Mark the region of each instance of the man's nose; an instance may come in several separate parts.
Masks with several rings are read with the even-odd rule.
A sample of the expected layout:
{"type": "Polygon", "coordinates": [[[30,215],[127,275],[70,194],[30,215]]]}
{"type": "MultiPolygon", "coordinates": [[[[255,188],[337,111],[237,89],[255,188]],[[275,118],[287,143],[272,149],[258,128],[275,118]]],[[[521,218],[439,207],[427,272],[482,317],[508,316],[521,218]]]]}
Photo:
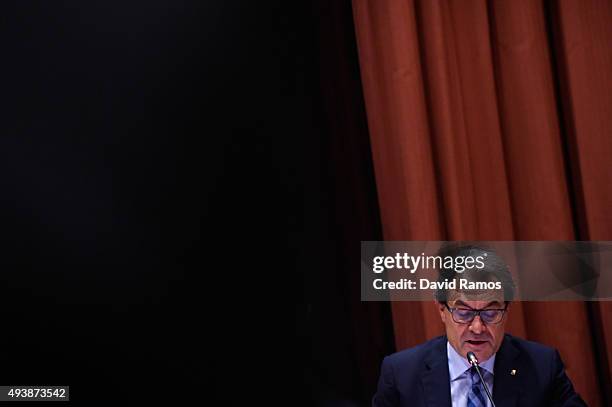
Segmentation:
{"type": "Polygon", "coordinates": [[[484,324],[482,322],[479,315],[474,318],[474,319],[469,326],[470,331],[475,334],[479,334],[483,332],[486,328],[484,324]]]}

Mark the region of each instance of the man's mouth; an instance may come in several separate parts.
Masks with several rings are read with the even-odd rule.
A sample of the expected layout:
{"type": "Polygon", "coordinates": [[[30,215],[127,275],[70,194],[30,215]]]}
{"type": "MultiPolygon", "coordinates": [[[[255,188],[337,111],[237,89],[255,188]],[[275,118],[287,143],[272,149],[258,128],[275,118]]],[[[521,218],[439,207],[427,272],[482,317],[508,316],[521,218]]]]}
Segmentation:
{"type": "Polygon", "coordinates": [[[475,347],[479,347],[484,345],[488,343],[488,341],[482,340],[467,340],[466,343],[475,347]]]}

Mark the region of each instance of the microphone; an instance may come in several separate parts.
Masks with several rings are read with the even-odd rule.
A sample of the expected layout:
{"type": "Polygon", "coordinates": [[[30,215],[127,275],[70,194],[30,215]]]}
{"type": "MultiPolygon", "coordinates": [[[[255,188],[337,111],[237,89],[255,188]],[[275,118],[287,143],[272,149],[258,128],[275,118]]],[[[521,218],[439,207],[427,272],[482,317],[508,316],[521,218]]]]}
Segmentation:
{"type": "Polygon", "coordinates": [[[480,378],[486,393],[491,403],[492,407],[496,407],[489,389],[480,371],[479,364],[479,363],[474,353],[470,351],[470,352],[467,353],[467,359],[472,366],[476,368],[475,369],[480,378]]]}

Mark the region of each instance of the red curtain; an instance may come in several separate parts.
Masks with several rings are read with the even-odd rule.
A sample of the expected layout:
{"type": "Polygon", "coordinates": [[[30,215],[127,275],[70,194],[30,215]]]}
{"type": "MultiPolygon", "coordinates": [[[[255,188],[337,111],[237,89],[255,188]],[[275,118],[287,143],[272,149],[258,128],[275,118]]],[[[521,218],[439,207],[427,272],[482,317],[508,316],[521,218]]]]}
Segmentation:
{"type": "MultiPolygon", "coordinates": [[[[612,2],[591,0],[542,1],[528,0],[447,0],[352,0],[363,85],[384,236],[385,240],[612,240],[612,2]]],[[[610,401],[610,378],[612,374],[612,303],[554,302],[515,303],[509,326],[511,333],[558,348],[575,385],[590,406],[601,406],[610,401]]],[[[392,309],[397,349],[406,348],[442,333],[442,325],[432,303],[393,302],[392,309]]]]}

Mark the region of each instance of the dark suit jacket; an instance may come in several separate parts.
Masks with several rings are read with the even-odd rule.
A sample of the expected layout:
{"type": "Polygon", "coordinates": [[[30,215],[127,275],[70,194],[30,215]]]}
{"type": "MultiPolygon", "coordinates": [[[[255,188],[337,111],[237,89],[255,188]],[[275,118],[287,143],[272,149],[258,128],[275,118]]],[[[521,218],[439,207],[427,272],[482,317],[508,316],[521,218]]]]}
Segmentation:
{"type": "MultiPolygon", "coordinates": [[[[493,399],[497,407],[587,406],[576,392],[566,374],[560,356],[556,350],[536,343],[505,335],[501,346],[496,355],[494,374],[493,399]],[[509,374],[513,368],[517,371],[515,375],[509,374]]],[[[451,407],[450,380],[446,345],[447,341],[446,337],[442,336],[415,347],[388,356],[383,360],[377,392],[371,404],[375,407],[407,406],[414,407],[451,407]]]]}

